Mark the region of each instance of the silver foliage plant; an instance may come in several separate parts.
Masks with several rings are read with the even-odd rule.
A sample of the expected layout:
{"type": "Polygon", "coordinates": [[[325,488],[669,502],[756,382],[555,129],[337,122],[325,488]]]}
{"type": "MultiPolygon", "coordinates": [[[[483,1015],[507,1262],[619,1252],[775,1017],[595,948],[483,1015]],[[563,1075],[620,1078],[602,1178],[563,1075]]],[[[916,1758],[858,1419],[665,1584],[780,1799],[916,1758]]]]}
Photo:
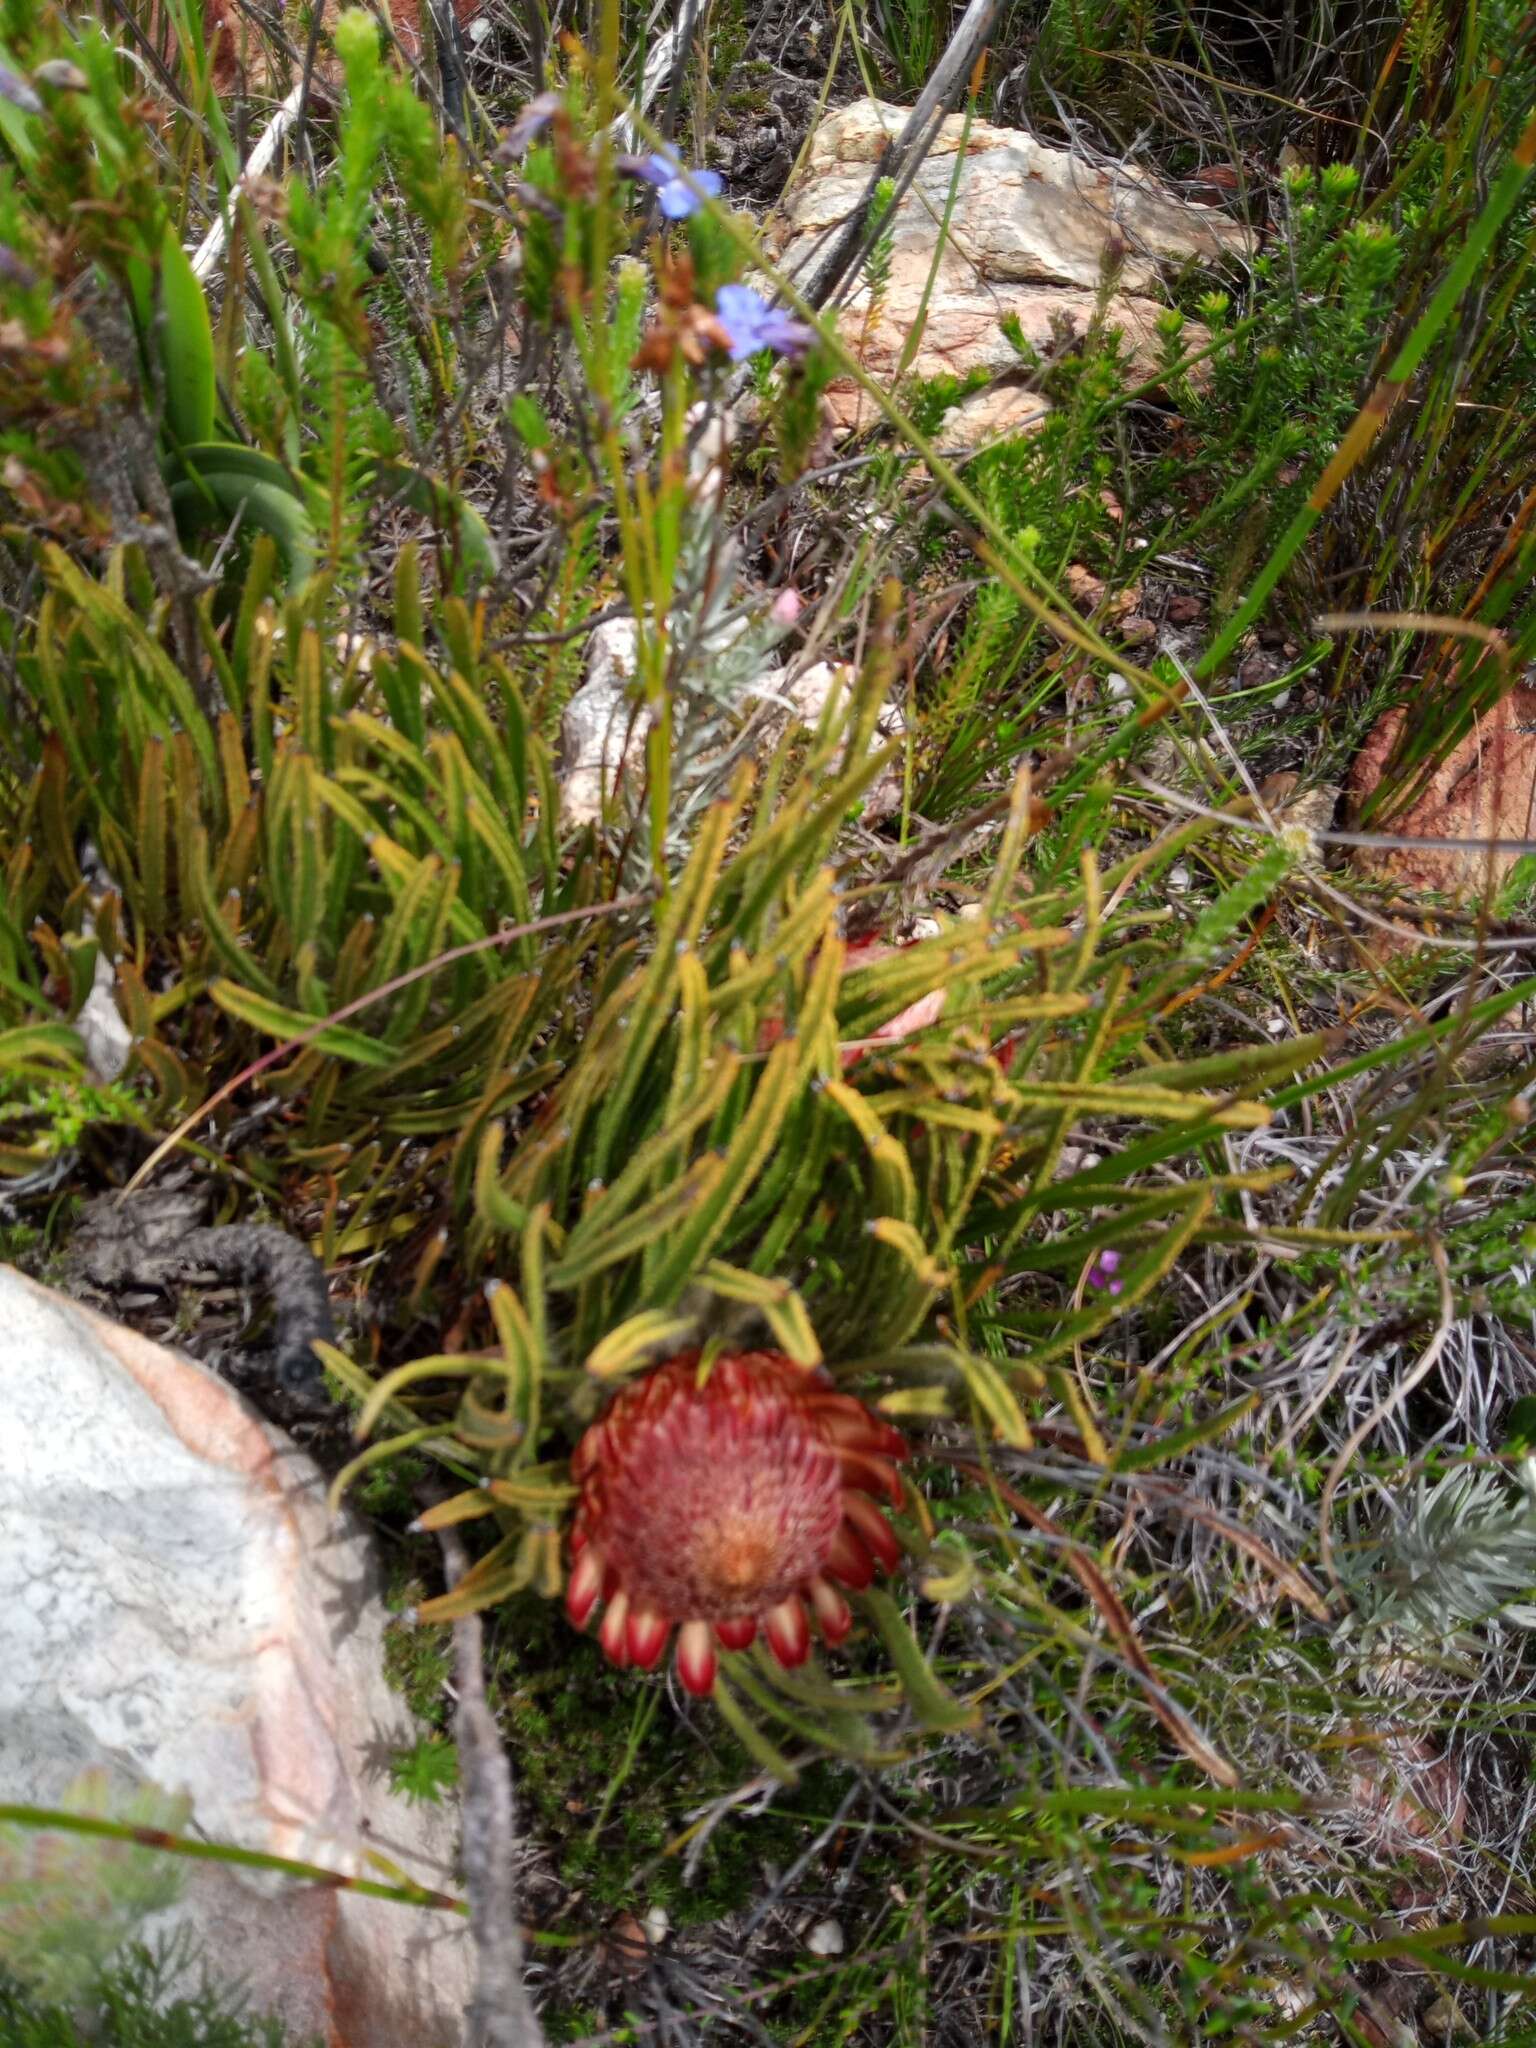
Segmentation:
{"type": "Polygon", "coordinates": [[[1511,1475],[1485,1466],[1460,1467],[1431,1483],[1420,1477],[1413,1488],[1389,1502],[1385,1520],[1362,1534],[1346,1574],[1361,1635],[1377,1643],[1386,1638],[1427,1647],[1449,1645],[1468,1628],[1495,1618],[1519,1628],[1536,1628],[1536,1605],[1522,1604],[1536,1588],[1536,1457],[1527,1457],[1511,1475]]]}

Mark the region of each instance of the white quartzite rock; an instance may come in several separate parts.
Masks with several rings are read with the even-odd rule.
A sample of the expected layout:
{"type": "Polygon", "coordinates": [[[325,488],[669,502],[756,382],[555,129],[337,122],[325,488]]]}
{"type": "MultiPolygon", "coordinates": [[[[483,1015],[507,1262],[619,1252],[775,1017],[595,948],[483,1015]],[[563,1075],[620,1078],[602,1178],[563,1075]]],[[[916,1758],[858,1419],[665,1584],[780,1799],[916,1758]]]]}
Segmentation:
{"type": "MultiPolygon", "coordinates": [[[[569,827],[600,821],[607,804],[623,819],[631,815],[643,781],[649,713],[639,700],[634,678],[638,635],[632,618],[602,622],[593,632],[587,649],[587,679],[568,701],[562,718],[561,819],[569,827]]],[[[818,661],[787,682],[785,670],[770,662],[740,686],[734,702],[742,720],[765,707],[778,707],[781,716],[763,720],[762,738],[765,751],[777,740],[789,719],[809,730],[815,730],[830,700],[836,718],[845,715],[852,677],[848,665],[818,661]]],[[[904,787],[899,761],[879,776],[863,797],[862,819],[870,825],[900,810],[904,787]]],[[[889,703],[882,712],[868,750],[876,753],[906,732],[901,707],[889,703]]]]}
{"type": "MultiPolygon", "coordinates": [[[[369,1848],[432,1889],[455,1890],[448,1815],[409,1808],[389,1790],[383,1758],[415,1733],[381,1673],[383,1615],[367,1541],[355,1522],[330,1517],[312,1462],[206,1369],[0,1268],[0,1610],[7,1616],[0,1674],[0,1801],[54,1806],[81,1770],[99,1766],[125,1788],[148,1780],[193,1799],[192,1829],[205,1837],[365,1876],[369,1848]]],[[[203,1942],[209,1967],[286,2021],[296,2043],[318,2036],[327,2048],[459,2048],[472,1975],[468,1936],[461,1918],[211,1864],[187,1862],[181,1903],[145,1924],[146,1939],[186,1923],[203,1942]]]]}
{"type": "MultiPolygon", "coordinates": [[[[1161,273],[1169,267],[1247,253],[1249,232],[1213,208],[1191,204],[1154,177],[1131,167],[1102,168],[1022,132],[974,120],[920,344],[909,370],[914,377],[1018,370],[1020,361],[999,325],[1011,313],[1034,348],[1049,353],[1058,321],[1083,333],[1091,319],[1109,244],[1124,252],[1111,309],[1136,375],[1154,376],[1161,351],[1155,328],[1161,273]]],[[[889,225],[893,246],[890,276],[878,316],[870,320],[867,283],[851,294],[840,316],[841,335],[874,377],[890,378],[897,369],[929,280],[965,123],[957,115],[948,117],[889,225]]],[[[886,137],[900,132],[906,110],[865,97],[825,120],[812,138],[803,177],[788,195],[771,249],[776,261],[790,276],[807,264],[857,205],[886,137]]],[[[860,418],[860,393],[847,383],[832,385],[828,395],[838,426],[860,418]]],[[[1187,322],[1183,336],[1192,349],[1208,338],[1197,323],[1187,322]]]]}
{"type": "MultiPolygon", "coordinates": [[[[844,717],[855,678],[849,664],[821,661],[802,671],[781,693],[793,707],[798,722],[808,730],[816,731],[830,703],[834,718],[844,717]]],[[[901,810],[904,784],[901,761],[898,757],[867,789],[861,804],[864,823],[873,824],[901,810]]],[[[891,741],[905,737],[906,721],[899,705],[888,702],[882,709],[867,750],[870,755],[884,751],[891,741]]]]}
{"type": "Polygon", "coordinates": [[[560,791],[561,823],[571,828],[597,822],[616,797],[633,799],[643,770],[649,714],[638,702],[634,686],[639,635],[634,618],[606,620],[595,628],[588,643],[586,680],[568,701],[562,714],[560,791]]]}

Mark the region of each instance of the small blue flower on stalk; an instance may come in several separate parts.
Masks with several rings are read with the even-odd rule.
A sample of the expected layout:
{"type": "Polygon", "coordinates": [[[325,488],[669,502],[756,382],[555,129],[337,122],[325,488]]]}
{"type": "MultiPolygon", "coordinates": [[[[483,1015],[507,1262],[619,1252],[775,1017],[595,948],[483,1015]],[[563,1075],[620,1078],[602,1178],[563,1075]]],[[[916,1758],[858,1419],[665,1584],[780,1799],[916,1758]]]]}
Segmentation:
{"type": "Polygon", "coordinates": [[[1123,1284],[1116,1275],[1121,1262],[1121,1254],[1113,1248],[1106,1248],[1098,1253],[1090,1267],[1087,1277],[1089,1286],[1105,1289],[1111,1296],[1118,1296],[1122,1291],[1123,1284]]]}
{"type": "Polygon", "coordinates": [[[813,330],[784,311],[769,304],[753,289],[736,283],[720,286],[716,296],[716,312],[721,326],[728,335],[730,359],[739,363],[765,349],[781,356],[795,358],[804,354],[815,338],[813,330]]]}
{"type": "Polygon", "coordinates": [[[698,211],[705,197],[718,197],[724,187],[720,174],[704,168],[686,169],[674,151],[664,148],[642,158],[625,160],[634,175],[657,187],[660,211],[669,220],[684,220],[698,211]]]}

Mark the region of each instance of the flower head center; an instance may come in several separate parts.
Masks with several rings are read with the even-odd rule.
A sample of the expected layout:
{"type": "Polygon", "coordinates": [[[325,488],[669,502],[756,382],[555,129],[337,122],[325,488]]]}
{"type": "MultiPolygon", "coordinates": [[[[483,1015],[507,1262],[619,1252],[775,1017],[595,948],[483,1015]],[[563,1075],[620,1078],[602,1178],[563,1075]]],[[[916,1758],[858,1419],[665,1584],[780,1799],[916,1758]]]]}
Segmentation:
{"type": "Polygon", "coordinates": [[[727,1613],[755,1607],[762,1587],[774,1577],[783,1545],[766,1516],[749,1508],[728,1507],[721,1512],[712,1529],[701,1527],[699,1549],[702,1576],[712,1577],[716,1594],[727,1613]]]}

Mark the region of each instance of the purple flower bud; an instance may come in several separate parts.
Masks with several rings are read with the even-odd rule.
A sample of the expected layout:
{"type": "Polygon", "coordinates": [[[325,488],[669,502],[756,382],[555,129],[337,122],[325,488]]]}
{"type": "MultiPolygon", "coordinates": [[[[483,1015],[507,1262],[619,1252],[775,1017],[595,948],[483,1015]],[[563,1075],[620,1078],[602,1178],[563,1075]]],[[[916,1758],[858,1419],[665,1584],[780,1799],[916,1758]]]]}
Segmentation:
{"type": "Polygon", "coordinates": [[[0,99],[4,99],[25,113],[36,114],[42,110],[43,102],[27,81],[0,64],[0,99]]]}
{"type": "Polygon", "coordinates": [[[562,102],[560,93],[550,91],[538,95],[526,105],[495,151],[496,160],[505,162],[519,156],[558,110],[562,102]]]}
{"type": "Polygon", "coordinates": [[[735,284],[720,286],[716,298],[716,314],[729,337],[731,360],[741,362],[765,348],[780,356],[797,357],[803,354],[815,338],[812,329],[769,303],[749,287],[735,284]]]}
{"type": "Polygon", "coordinates": [[[0,243],[0,281],[29,290],[38,283],[38,274],[8,247],[0,243]]]}

